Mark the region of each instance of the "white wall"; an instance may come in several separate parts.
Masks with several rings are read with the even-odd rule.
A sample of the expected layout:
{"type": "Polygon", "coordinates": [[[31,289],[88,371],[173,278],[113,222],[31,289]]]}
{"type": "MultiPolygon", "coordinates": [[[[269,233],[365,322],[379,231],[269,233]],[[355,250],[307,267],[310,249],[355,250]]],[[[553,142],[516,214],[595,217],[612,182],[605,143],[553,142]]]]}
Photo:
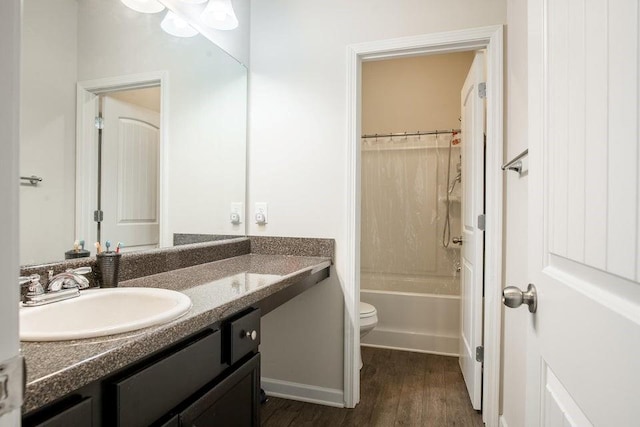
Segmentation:
{"type": "MultiPolygon", "coordinates": [[[[18,210],[19,107],[20,69],[20,21],[21,4],[20,0],[5,0],[0,3],[0,73],[0,151],[0,201],[0,235],[3,241],[0,251],[0,361],[4,361],[17,355],[19,350],[18,329],[18,308],[19,288],[17,284],[19,267],[18,210]]],[[[20,410],[15,410],[0,417],[0,427],[14,427],[20,424],[20,410]]]]}
{"type": "Polygon", "coordinates": [[[249,204],[265,201],[269,203],[269,224],[263,227],[252,224],[248,233],[287,236],[329,237],[337,239],[337,273],[327,285],[313,289],[302,299],[293,301],[301,306],[294,311],[276,310],[264,319],[262,350],[264,363],[263,376],[339,389],[343,389],[343,324],[334,320],[342,317],[341,286],[354,286],[338,279],[345,274],[346,190],[346,46],[353,43],[505,23],[505,0],[444,2],[437,0],[408,0],[400,2],[369,0],[306,2],[291,0],[264,0],[251,3],[250,133],[249,160],[249,204]],[[305,325],[305,346],[275,346],[271,336],[285,337],[301,327],[305,325]],[[321,360],[304,360],[304,354],[316,350],[328,356],[321,360]],[[310,372],[302,379],[294,369],[286,370],[287,366],[302,365],[310,372]],[[269,364],[276,359],[281,361],[282,369],[274,371],[269,364]],[[310,325],[305,314],[312,310],[318,314],[310,325]]]}
{"type": "MultiPolygon", "coordinates": [[[[527,64],[527,0],[508,0],[506,43],[507,48],[506,87],[506,137],[505,160],[509,160],[528,147],[527,133],[527,64]]],[[[501,408],[504,423],[511,427],[525,425],[526,340],[527,323],[531,318],[530,312],[523,309],[503,309],[503,353],[501,358],[503,365],[501,408]]],[[[505,241],[504,252],[505,286],[512,285],[525,289],[528,282],[527,252],[528,224],[528,177],[520,177],[514,172],[505,172],[505,208],[504,223],[505,241]]]]}
{"type": "Polygon", "coordinates": [[[75,115],[77,71],[77,0],[23,1],[22,61],[20,113],[21,117],[20,174],[24,176],[38,175],[44,179],[38,186],[20,185],[20,215],[21,263],[26,264],[63,259],[65,251],[71,248],[75,239],[74,232],[75,204],[75,142],[76,124],[75,115]]]}

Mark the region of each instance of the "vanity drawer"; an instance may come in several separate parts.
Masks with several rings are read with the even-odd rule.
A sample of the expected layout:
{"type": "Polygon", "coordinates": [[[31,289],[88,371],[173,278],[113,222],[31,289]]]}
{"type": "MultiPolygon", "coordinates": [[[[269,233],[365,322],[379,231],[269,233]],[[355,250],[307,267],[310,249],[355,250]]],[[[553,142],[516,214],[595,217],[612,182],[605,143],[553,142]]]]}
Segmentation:
{"type": "Polygon", "coordinates": [[[139,370],[123,379],[113,382],[113,390],[115,395],[116,415],[116,425],[121,426],[133,427],[140,426],[147,426],[160,418],[216,377],[226,367],[221,364],[221,331],[209,331],[211,332],[163,359],[139,370]]]}
{"type": "Polygon", "coordinates": [[[226,326],[228,329],[228,340],[229,356],[228,361],[230,365],[234,364],[246,355],[252,352],[257,352],[260,341],[260,325],[261,313],[260,309],[255,309],[229,322],[226,326]]]}

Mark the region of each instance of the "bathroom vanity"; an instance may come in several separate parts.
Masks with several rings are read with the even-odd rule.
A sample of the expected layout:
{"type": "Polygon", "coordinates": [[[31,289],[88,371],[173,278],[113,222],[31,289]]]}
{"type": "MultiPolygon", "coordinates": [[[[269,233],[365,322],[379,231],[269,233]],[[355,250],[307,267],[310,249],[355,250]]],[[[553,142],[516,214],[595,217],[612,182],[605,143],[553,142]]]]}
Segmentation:
{"type": "MultiPolygon", "coordinates": [[[[178,290],[191,298],[193,306],[185,315],[167,324],[122,334],[83,340],[48,342],[22,342],[22,349],[27,365],[27,380],[23,422],[25,426],[191,426],[199,425],[259,426],[260,374],[260,317],[328,277],[332,258],[317,256],[299,256],[246,253],[218,260],[121,281],[120,287],[154,287],[178,290]]],[[[214,251],[229,247],[215,242],[170,249],[177,254],[207,248],[214,251]]]]}

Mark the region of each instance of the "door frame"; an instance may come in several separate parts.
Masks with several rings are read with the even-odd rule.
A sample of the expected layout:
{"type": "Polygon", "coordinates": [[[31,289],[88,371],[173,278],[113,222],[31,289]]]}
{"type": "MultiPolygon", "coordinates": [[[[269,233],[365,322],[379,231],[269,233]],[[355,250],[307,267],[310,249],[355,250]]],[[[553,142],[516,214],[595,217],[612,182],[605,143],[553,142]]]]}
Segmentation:
{"type": "Polygon", "coordinates": [[[359,325],[360,279],[360,250],[361,176],[360,140],[361,132],[361,65],[363,61],[395,58],[429,54],[440,54],[482,49],[486,49],[487,83],[487,108],[486,112],[487,134],[485,199],[486,213],[484,281],[485,285],[483,338],[484,352],[483,389],[483,419],[487,426],[498,426],[499,413],[502,264],[503,229],[502,224],[503,192],[503,173],[501,169],[503,158],[503,25],[490,26],[354,44],[347,46],[347,142],[346,235],[346,248],[343,256],[346,272],[344,289],[345,293],[344,391],[346,407],[355,407],[360,398],[358,348],[360,344],[359,325]]]}
{"type": "Polygon", "coordinates": [[[168,147],[169,123],[169,71],[156,71],[143,73],[81,81],[77,83],[76,149],[76,175],[75,228],[76,236],[84,236],[88,243],[92,245],[96,238],[95,222],[91,216],[86,214],[95,210],[97,201],[95,191],[97,187],[97,144],[87,144],[81,142],[95,139],[95,127],[86,123],[92,123],[95,116],[95,103],[92,99],[97,95],[117,91],[155,86],[159,85],[161,94],[159,152],[159,187],[158,191],[159,217],[159,247],[171,246],[172,240],[168,224],[168,165],[169,151],[168,147]]]}

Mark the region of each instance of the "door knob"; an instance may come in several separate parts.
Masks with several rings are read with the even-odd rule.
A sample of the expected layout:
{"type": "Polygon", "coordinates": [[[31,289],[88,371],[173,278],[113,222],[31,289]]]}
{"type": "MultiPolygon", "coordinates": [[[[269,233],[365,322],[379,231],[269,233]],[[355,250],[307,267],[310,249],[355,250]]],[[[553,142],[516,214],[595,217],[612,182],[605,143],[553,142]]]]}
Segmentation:
{"type": "Polygon", "coordinates": [[[458,236],[460,237],[453,237],[452,239],[452,243],[460,245],[464,244],[463,243],[463,241],[462,236],[458,236]]]}
{"type": "Polygon", "coordinates": [[[529,283],[527,291],[522,291],[518,288],[514,286],[509,286],[503,289],[503,295],[502,300],[504,305],[511,308],[517,308],[523,304],[527,304],[530,312],[535,313],[537,309],[537,292],[535,286],[529,283]]]}

